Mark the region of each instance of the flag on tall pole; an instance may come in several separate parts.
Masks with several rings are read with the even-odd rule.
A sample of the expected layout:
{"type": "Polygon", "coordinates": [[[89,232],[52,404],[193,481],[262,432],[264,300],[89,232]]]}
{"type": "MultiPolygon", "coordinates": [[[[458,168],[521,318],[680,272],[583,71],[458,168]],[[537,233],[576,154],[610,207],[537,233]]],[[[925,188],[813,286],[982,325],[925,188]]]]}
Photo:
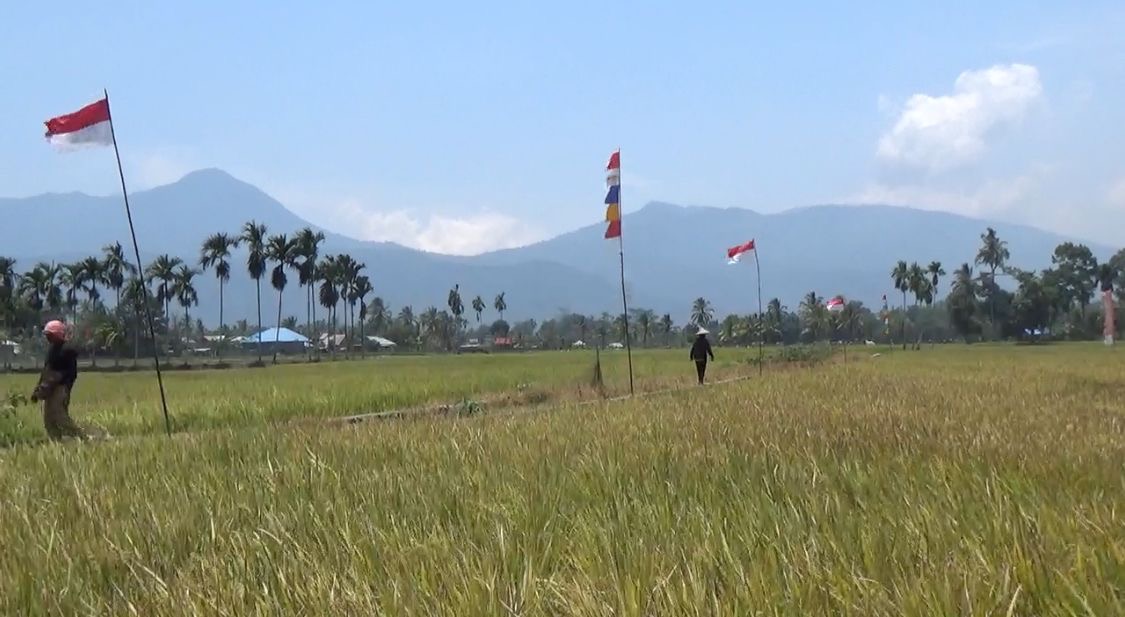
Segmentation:
{"type": "MultiPolygon", "coordinates": [[[[732,265],[740,262],[741,255],[751,251],[754,254],[757,284],[758,320],[764,320],[764,315],[762,309],[762,301],[760,267],[755,240],[752,239],[747,242],[727,249],[728,264],[732,265]]],[[[764,365],[764,351],[763,346],[765,329],[762,327],[759,337],[758,345],[759,355],[759,374],[762,373],[764,365]]]]}
{"type": "Polygon", "coordinates": [[[616,238],[619,243],[619,252],[624,331],[628,362],[630,394],[635,394],[628,316],[628,308],[625,283],[620,198],[621,179],[620,168],[620,149],[611,154],[606,167],[606,176],[607,192],[604,202],[606,206],[605,218],[608,224],[604,237],[608,239],[616,238]]]}
{"type": "MultiPolygon", "coordinates": [[[[120,182],[138,270],[143,270],[128,198],[119,150],[117,145],[108,96],[108,91],[103,91],[103,98],[87,105],[74,112],[55,117],[46,121],[46,140],[54,145],[67,149],[89,146],[113,146],[119,173],[120,182]]],[[[171,435],[171,426],[162,379],[158,347],[147,287],[142,285],[144,306],[149,332],[153,342],[153,357],[167,434],[171,435]]]]}
{"type": "Polygon", "coordinates": [[[605,219],[608,223],[605,235],[605,239],[621,238],[620,178],[620,150],[613,152],[607,164],[607,194],[605,199],[606,209],[605,219]]]}

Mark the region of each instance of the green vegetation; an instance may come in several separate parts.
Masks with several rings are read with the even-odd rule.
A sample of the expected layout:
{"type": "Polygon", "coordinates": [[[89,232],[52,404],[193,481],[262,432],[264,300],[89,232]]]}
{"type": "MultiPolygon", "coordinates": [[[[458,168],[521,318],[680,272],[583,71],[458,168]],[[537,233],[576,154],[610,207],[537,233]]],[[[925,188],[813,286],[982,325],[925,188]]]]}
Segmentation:
{"type": "MultiPolygon", "coordinates": [[[[1121,472],[1125,454],[1125,356],[1097,345],[1040,347],[956,347],[769,371],[764,378],[581,406],[566,402],[529,409],[488,407],[483,394],[526,379],[561,388],[588,377],[590,354],[408,359],[174,375],[172,401],[178,412],[278,419],[302,411],[323,416],[388,395],[408,404],[429,397],[458,403],[447,416],[349,426],[296,425],[277,430],[225,429],[166,437],[151,435],[102,443],[16,447],[0,453],[0,611],[6,614],[449,614],[770,614],[897,615],[904,614],[1125,615],[1125,488],[1121,472]]],[[[151,375],[92,375],[81,382],[79,420],[110,401],[104,420],[152,408],[151,375]]],[[[637,364],[646,379],[688,372],[685,364],[642,352],[637,364]]]]}

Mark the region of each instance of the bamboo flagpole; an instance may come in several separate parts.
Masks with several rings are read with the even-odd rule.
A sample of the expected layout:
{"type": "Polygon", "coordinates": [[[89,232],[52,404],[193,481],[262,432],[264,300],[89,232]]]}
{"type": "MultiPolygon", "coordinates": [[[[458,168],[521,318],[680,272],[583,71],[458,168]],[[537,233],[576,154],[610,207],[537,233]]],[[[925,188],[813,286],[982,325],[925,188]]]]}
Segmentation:
{"type": "Polygon", "coordinates": [[[624,271],[624,256],[621,223],[620,190],[620,147],[611,154],[606,168],[608,192],[605,199],[607,227],[604,238],[609,239],[616,238],[619,242],[619,252],[620,274],[623,310],[623,324],[628,363],[630,394],[635,394],[633,367],[631,353],[631,339],[629,329],[628,307],[624,271]]]}
{"type": "Polygon", "coordinates": [[[762,375],[764,364],[764,350],[763,346],[764,332],[764,315],[762,309],[761,278],[760,271],[760,264],[756,247],[756,241],[752,239],[745,243],[727,249],[728,263],[732,265],[739,263],[742,254],[748,252],[753,252],[754,256],[756,272],[758,314],[758,318],[762,326],[758,343],[758,356],[759,374],[762,375]]]}
{"type": "MultiPolygon", "coordinates": [[[[69,149],[91,146],[113,146],[118,169],[122,192],[139,276],[142,271],[142,265],[118,147],[110,109],[108,91],[103,89],[104,98],[71,113],[53,118],[45,122],[47,128],[46,137],[49,142],[57,146],[69,149]]],[[[153,342],[153,357],[167,435],[171,436],[171,425],[162,378],[162,374],[147,286],[142,285],[144,306],[149,332],[153,342]]]]}

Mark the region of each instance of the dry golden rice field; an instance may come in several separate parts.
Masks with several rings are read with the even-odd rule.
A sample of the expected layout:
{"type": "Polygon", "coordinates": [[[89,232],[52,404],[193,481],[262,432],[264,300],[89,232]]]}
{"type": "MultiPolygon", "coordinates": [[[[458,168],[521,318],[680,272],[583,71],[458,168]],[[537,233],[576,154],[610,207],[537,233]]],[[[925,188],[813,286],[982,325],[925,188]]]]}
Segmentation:
{"type": "MultiPolygon", "coordinates": [[[[867,350],[810,366],[771,362],[762,378],[748,361],[755,352],[720,350],[714,379],[750,378],[695,388],[685,351],[637,353],[638,387],[649,396],[591,403],[592,354],[383,359],[360,362],[169,374],[166,381],[178,433],[164,437],[151,374],[84,374],[75,393],[75,419],[109,429],[115,440],[85,444],[44,444],[36,410],[26,407],[2,419],[7,448],[0,452],[0,611],[12,615],[696,615],[1125,615],[1125,352],[1090,344],[1037,347],[949,347],[871,357],[867,350]],[[465,400],[458,408],[480,413],[328,425],[315,419],[465,400]]],[[[622,355],[610,355],[604,368],[611,395],[625,390],[622,355]]],[[[0,392],[30,389],[32,375],[0,377],[0,392]]]]}

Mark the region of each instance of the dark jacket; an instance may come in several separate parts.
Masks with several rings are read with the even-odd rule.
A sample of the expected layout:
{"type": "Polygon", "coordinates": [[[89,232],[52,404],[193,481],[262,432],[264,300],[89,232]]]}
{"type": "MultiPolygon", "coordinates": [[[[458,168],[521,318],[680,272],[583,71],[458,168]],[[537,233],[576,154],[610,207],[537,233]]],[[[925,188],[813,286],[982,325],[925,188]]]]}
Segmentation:
{"type": "Polygon", "coordinates": [[[48,370],[58,373],[58,384],[71,388],[78,377],[77,351],[68,345],[60,343],[56,343],[49,346],[45,365],[48,370]]]}
{"type": "Polygon", "coordinates": [[[699,362],[701,361],[706,362],[709,356],[711,360],[714,360],[714,355],[710,344],[707,338],[703,336],[698,336],[692,346],[690,353],[690,358],[695,361],[699,362]]]}

